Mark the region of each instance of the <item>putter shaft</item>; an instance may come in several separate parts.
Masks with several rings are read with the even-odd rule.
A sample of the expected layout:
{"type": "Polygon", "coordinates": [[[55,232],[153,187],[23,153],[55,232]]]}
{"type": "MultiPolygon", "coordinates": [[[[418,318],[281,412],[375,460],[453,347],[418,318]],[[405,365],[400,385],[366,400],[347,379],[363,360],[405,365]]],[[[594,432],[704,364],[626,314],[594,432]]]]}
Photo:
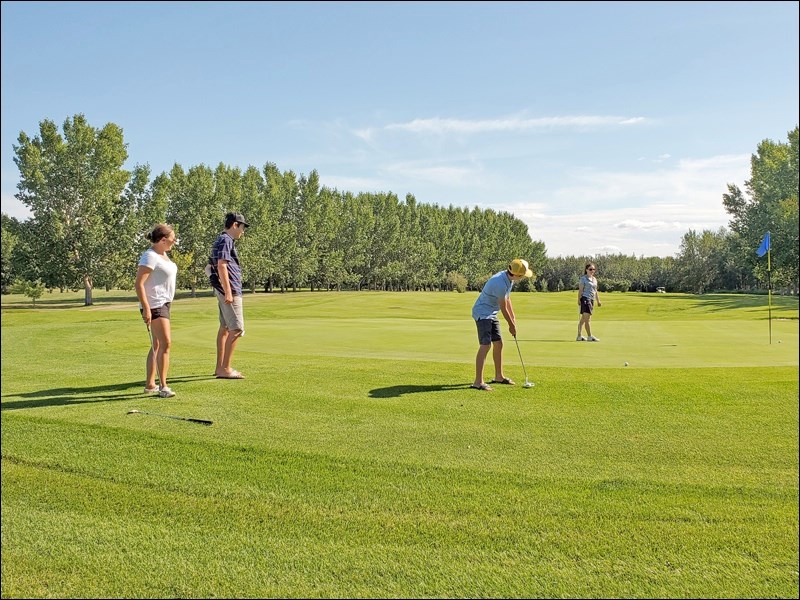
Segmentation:
{"type": "Polygon", "coordinates": [[[525,377],[525,382],[526,384],[530,383],[528,379],[527,373],[521,353],[516,335],[513,335],[518,352],[518,353],[525,377]]]}

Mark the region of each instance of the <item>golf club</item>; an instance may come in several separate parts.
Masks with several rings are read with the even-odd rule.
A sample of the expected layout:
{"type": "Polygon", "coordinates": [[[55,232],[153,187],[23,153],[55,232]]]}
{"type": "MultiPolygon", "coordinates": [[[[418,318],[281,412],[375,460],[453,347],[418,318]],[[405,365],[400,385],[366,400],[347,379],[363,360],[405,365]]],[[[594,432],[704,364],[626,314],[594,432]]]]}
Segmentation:
{"type": "Polygon", "coordinates": [[[528,378],[524,363],[516,336],[514,334],[514,338],[522,366],[525,377],[525,382],[523,387],[528,388],[533,387],[535,384],[529,381],[528,378]]]}
{"type": "Polygon", "coordinates": [[[133,409],[126,414],[143,414],[153,416],[157,416],[161,417],[187,421],[200,424],[209,426],[213,424],[213,421],[193,418],[178,416],[169,415],[133,409]]]}

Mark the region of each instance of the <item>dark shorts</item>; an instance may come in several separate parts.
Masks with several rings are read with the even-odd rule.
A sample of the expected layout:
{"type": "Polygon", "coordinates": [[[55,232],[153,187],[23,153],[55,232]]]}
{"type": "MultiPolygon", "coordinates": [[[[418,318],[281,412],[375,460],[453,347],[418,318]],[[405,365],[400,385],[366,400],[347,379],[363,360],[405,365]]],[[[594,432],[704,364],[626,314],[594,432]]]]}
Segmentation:
{"type": "Polygon", "coordinates": [[[585,313],[591,315],[593,314],[593,309],[594,301],[590,299],[585,297],[580,297],[580,315],[585,313]]]}
{"type": "Polygon", "coordinates": [[[487,345],[502,340],[499,321],[498,319],[480,319],[476,321],[479,343],[481,345],[487,345]]]}
{"type": "MultiPolygon", "coordinates": [[[[151,321],[156,319],[163,318],[169,320],[170,318],[170,311],[171,303],[167,303],[157,308],[151,308],[151,321]]],[[[144,313],[142,309],[140,309],[140,313],[144,313]]]]}

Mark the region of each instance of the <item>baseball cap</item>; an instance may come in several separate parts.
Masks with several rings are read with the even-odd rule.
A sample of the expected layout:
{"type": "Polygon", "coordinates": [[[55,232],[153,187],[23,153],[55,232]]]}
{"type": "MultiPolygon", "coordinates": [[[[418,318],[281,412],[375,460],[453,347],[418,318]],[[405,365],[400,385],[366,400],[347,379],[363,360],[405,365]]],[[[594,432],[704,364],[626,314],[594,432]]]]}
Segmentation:
{"type": "Polygon", "coordinates": [[[226,227],[229,227],[233,225],[233,223],[239,223],[245,226],[245,227],[249,227],[249,225],[246,221],[244,217],[241,213],[228,213],[226,216],[226,227]]]}
{"type": "Polygon", "coordinates": [[[528,262],[522,259],[515,259],[511,261],[508,267],[509,272],[510,272],[515,276],[526,277],[530,278],[533,274],[532,270],[529,267],[528,262]]]}

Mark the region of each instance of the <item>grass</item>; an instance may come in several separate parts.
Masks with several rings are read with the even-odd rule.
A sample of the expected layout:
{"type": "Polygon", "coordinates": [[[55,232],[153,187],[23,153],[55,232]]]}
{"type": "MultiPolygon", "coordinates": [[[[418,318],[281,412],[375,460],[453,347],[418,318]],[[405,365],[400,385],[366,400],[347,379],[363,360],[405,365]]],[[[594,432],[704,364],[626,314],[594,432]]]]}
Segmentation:
{"type": "MultiPolygon", "coordinates": [[[[2,597],[798,597],[798,299],[773,297],[770,322],[766,297],[739,295],[606,294],[592,322],[599,344],[576,343],[576,294],[514,294],[522,356],[534,388],[498,386],[492,394],[470,390],[477,340],[469,314],[475,293],[329,293],[261,294],[245,297],[246,334],[237,348],[235,364],[248,379],[227,382],[212,378],[217,309],[211,296],[179,297],[173,308],[173,350],[170,383],[178,396],[163,400],[142,395],[144,357],[150,342],[131,295],[98,292],[94,307],[81,307],[82,293],[45,296],[33,310],[26,298],[2,298],[2,597]],[[214,420],[212,427],[128,412],[132,409],[214,420]]],[[[520,382],[524,377],[514,343],[506,337],[506,373],[520,382]]]]}

